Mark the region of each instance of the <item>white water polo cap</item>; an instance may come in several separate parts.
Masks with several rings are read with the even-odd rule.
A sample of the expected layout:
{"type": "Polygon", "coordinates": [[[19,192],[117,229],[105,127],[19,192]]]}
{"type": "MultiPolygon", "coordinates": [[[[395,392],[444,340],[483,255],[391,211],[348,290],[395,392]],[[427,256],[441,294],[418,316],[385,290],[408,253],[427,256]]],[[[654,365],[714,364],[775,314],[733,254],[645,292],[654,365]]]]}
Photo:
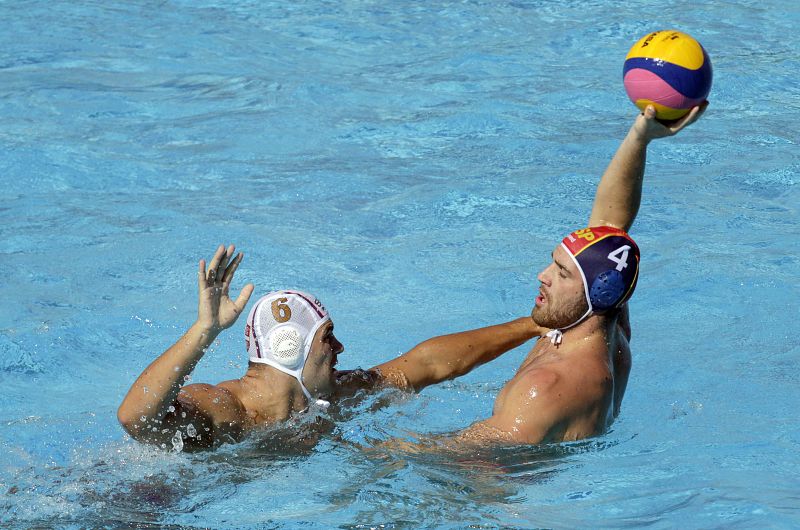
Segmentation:
{"type": "Polygon", "coordinates": [[[248,317],[245,330],[245,339],[250,361],[269,365],[295,378],[300,384],[302,390],[308,399],[312,401],[312,396],[303,383],[302,372],[308,357],[315,334],[320,327],[331,319],[328,312],[318,299],[312,295],[296,290],[282,290],[269,293],[255,303],[248,317]]]}

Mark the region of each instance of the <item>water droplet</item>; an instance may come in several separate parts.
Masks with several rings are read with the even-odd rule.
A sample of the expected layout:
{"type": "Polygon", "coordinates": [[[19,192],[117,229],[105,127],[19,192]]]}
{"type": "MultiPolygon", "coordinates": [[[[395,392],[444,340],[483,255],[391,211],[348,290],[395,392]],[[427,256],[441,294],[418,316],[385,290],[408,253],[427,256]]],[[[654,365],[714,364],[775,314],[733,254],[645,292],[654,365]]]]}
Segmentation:
{"type": "Polygon", "coordinates": [[[188,375],[185,375],[183,379],[185,383],[191,380],[191,375],[187,374],[188,375]]]}
{"type": "Polygon", "coordinates": [[[175,407],[171,405],[171,406],[168,407],[168,412],[170,413],[174,413],[175,411],[175,407]]]}
{"type": "Polygon", "coordinates": [[[218,397],[213,400],[214,405],[215,404],[218,404],[220,400],[220,398],[218,397]]]}
{"type": "Polygon", "coordinates": [[[145,394],[149,392],[149,390],[147,386],[144,386],[143,389],[143,391],[145,394]]]}
{"type": "Polygon", "coordinates": [[[192,423],[189,423],[186,428],[186,432],[188,436],[193,438],[197,436],[197,432],[195,428],[192,423]]]}
{"type": "Polygon", "coordinates": [[[144,415],[140,417],[140,421],[142,422],[146,422],[147,420],[146,415],[145,417],[144,415]]]}
{"type": "Polygon", "coordinates": [[[174,367],[174,371],[176,372],[180,371],[180,367],[181,366],[177,365],[175,366],[174,367]]]}
{"type": "Polygon", "coordinates": [[[180,431],[178,430],[172,438],[171,441],[174,452],[178,452],[182,451],[183,447],[183,441],[182,436],[180,431]]]}
{"type": "Polygon", "coordinates": [[[181,415],[182,418],[186,418],[186,412],[182,412],[181,415]]]}

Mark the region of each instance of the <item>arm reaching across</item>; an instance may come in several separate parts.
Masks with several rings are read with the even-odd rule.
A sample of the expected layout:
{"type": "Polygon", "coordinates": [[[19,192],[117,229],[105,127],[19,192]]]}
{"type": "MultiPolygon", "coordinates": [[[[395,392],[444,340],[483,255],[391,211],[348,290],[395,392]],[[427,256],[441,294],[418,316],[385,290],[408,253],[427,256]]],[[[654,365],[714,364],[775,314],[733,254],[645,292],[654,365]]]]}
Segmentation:
{"type": "Polygon", "coordinates": [[[199,299],[197,320],[179,340],[149,365],[135,381],[118,410],[118,419],[128,433],[136,440],[160,444],[172,439],[176,430],[190,426],[201,433],[221,428],[224,424],[230,429],[235,429],[243,410],[237,399],[225,389],[210,385],[190,385],[181,390],[185,380],[221,331],[233,325],[245,307],[253,291],[253,284],[246,285],[234,302],[229,296],[230,283],[243,257],[241,253],[233,258],[234,246],[226,248],[220,245],[206,270],[206,260],[200,260],[198,267],[198,283],[199,299]]]}
{"type": "Polygon", "coordinates": [[[646,159],[646,148],[652,140],[677,134],[681,130],[699,119],[709,103],[705,102],[700,106],[694,108],[684,117],[668,125],[659,122],[655,117],[655,109],[649,105],[644,112],[638,116],[603,175],[597,189],[588,227],[606,225],[629,231],[639,210],[646,159]]]}
{"type": "Polygon", "coordinates": [[[468,331],[435,337],[422,342],[406,353],[366,371],[360,370],[343,373],[338,379],[340,394],[385,385],[398,387],[404,389],[419,391],[427,386],[464,375],[476,367],[492,360],[535,337],[542,335],[550,330],[537,326],[530,317],[523,317],[510,322],[468,331]]]}

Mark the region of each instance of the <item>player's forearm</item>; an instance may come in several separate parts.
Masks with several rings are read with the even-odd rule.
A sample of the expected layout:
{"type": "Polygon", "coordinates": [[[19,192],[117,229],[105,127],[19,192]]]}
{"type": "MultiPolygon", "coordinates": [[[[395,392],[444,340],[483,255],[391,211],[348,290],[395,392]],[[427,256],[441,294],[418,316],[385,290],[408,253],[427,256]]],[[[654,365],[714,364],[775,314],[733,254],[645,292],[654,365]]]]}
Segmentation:
{"type": "Polygon", "coordinates": [[[523,317],[510,322],[479,329],[432,338],[422,343],[407,354],[413,362],[419,362],[428,366],[433,379],[427,384],[431,384],[463,375],[467,373],[477,366],[493,360],[508,351],[547,331],[536,325],[530,317],[523,317]]]}
{"type": "Polygon", "coordinates": [[[152,420],[160,420],[175,401],[182,385],[203,355],[206,349],[215,339],[218,332],[210,330],[196,323],[173,345],[147,367],[134,383],[119,408],[118,419],[129,431],[139,425],[145,425],[152,420]]]}
{"type": "Polygon", "coordinates": [[[589,226],[610,225],[629,230],[638,212],[641,200],[643,180],[646,162],[646,152],[649,141],[639,135],[632,128],[624,139],[603,175],[598,186],[589,223],[589,226]]]}

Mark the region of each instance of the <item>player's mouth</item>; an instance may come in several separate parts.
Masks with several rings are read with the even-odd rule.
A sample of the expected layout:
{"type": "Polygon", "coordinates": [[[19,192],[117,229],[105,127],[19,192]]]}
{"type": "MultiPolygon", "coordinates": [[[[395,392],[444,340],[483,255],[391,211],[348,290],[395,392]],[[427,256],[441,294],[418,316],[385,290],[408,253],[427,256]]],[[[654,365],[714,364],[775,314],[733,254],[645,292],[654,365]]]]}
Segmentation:
{"type": "Polygon", "coordinates": [[[546,302],[546,297],[543,291],[541,290],[540,290],[538,295],[535,300],[535,305],[538,306],[544,305],[546,302]]]}

